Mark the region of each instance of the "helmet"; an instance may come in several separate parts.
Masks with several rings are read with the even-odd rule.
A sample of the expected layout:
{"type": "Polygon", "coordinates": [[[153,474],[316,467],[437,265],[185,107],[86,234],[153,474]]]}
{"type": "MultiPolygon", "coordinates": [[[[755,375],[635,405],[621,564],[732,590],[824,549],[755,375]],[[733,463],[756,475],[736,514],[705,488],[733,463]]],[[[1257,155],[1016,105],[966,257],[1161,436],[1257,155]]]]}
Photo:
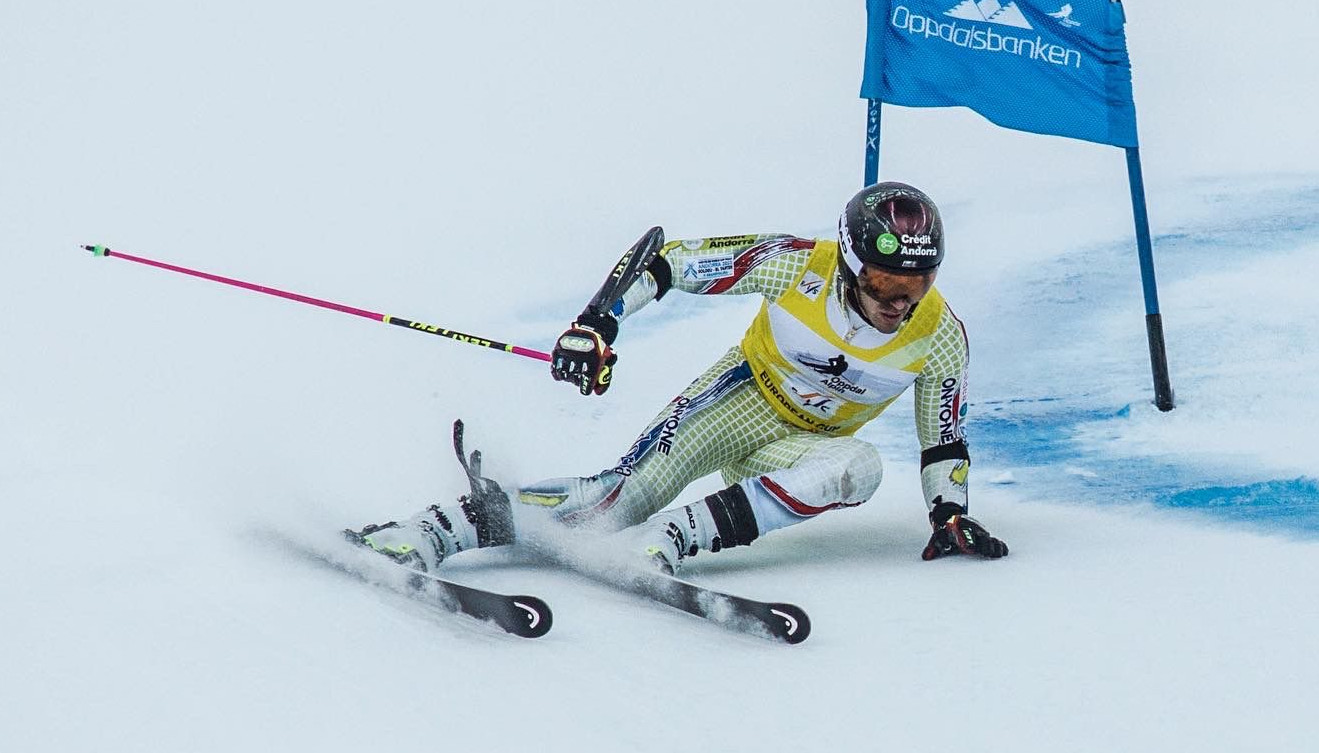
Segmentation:
{"type": "Polygon", "coordinates": [[[839,220],[840,262],[839,268],[850,287],[864,264],[875,265],[895,274],[926,274],[938,268],[942,261],[944,252],[943,227],[937,207],[927,195],[914,187],[900,182],[882,182],[864,188],[847,203],[839,220]]]}

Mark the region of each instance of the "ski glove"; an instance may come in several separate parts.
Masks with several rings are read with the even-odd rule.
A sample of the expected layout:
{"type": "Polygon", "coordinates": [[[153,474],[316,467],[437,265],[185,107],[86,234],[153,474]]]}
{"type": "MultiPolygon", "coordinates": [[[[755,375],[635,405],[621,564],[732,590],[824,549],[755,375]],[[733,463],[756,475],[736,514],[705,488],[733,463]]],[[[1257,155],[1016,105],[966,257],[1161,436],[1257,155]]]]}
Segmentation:
{"type": "Polygon", "coordinates": [[[942,501],[936,497],[934,506],[929,516],[934,532],[922,554],[922,559],[927,561],[954,554],[977,554],[992,559],[1004,557],[1009,553],[1008,545],[994,537],[979,523],[966,515],[966,508],[954,503],[942,501]]]}
{"type": "Polygon", "coordinates": [[[610,387],[613,367],[618,358],[610,347],[617,333],[619,323],[607,314],[598,314],[587,309],[558,339],[551,355],[551,374],[556,381],[566,381],[577,385],[582,395],[601,395],[610,387]]]}

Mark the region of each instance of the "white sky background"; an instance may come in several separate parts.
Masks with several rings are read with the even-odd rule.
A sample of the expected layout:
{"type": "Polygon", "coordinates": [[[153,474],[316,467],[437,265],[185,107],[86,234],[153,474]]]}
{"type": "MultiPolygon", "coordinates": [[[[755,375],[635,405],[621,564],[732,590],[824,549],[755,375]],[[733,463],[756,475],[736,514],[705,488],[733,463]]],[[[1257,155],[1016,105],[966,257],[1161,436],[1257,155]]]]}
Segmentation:
{"type": "MultiPolygon", "coordinates": [[[[619,253],[652,223],[676,237],[764,231],[826,233],[861,178],[865,109],[858,97],[864,38],[863,2],[397,3],[373,11],[352,3],[0,3],[0,509],[9,525],[0,634],[20,636],[0,658],[0,728],[23,720],[31,742],[118,740],[146,730],[182,746],[199,729],[217,750],[234,734],[220,714],[251,718],[244,741],[333,743],[342,726],[434,710],[409,691],[377,688],[368,697],[338,663],[348,654],[379,662],[406,650],[420,668],[495,669],[490,681],[444,703],[468,721],[508,700],[547,724],[565,717],[537,703],[571,675],[608,720],[635,719],[643,731],[577,723],[585,739],[646,746],[666,722],[665,694],[688,692],[704,729],[727,676],[742,677],[769,709],[778,666],[812,690],[844,689],[846,714],[892,708],[888,721],[841,729],[918,748],[927,725],[944,722],[939,693],[965,698],[971,726],[996,728],[1002,741],[1138,742],[1182,740],[1152,711],[1158,698],[1201,723],[1192,740],[1289,744],[1307,698],[1306,659],[1293,651],[1315,619],[1273,575],[1312,571],[1311,549],[1023,503],[1001,488],[980,492],[1015,539],[1014,570],[957,568],[995,597],[979,629],[941,622],[937,639],[969,649],[954,656],[921,643],[947,576],[912,560],[924,522],[890,505],[857,512],[882,518],[878,548],[846,517],[783,534],[859,545],[796,568],[783,547],[758,547],[739,559],[768,569],[711,568],[710,578],[773,598],[812,597],[820,633],[797,655],[723,639],[549,575],[497,568],[486,584],[545,592],[560,613],[556,646],[510,646],[474,629],[449,632],[386,608],[383,631],[360,593],[303,574],[274,577],[233,532],[250,520],[325,528],[395,516],[447,495],[455,477],[445,447],[449,420],[467,416],[492,472],[527,477],[594,471],[611,460],[670,394],[738,337],[754,301],[691,314],[717,335],[639,327],[621,346],[620,378],[605,401],[586,401],[544,377],[542,365],[83,253],[88,242],[543,349],[593,291],[619,253]],[[665,619],[651,651],[694,655],[702,682],[656,686],[629,639],[665,619]],[[943,683],[970,656],[988,670],[1008,670],[1010,693],[943,683]],[[1109,526],[1108,550],[1081,561],[1065,543],[1077,526],[1109,526]],[[861,609],[884,609],[885,621],[865,640],[840,628],[861,609]],[[1248,642],[1259,646],[1208,666],[1195,652],[1248,642]],[[882,604],[849,605],[854,585],[886,596],[882,604]],[[1242,563],[1192,560],[1190,554],[1238,550],[1242,563]],[[1043,645],[1048,667],[999,660],[1034,656],[1043,645]],[[1182,591],[1145,577],[1181,573],[1182,591]],[[1271,703],[1236,705],[1240,687],[1271,703]],[[1087,699],[1059,692],[1080,676],[1087,699]],[[1060,635],[1090,640],[1080,658],[1060,635]],[[1145,679],[1135,691],[1123,684],[1128,669],[1145,679]],[[886,646],[874,667],[855,658],[886,646]]],[[[1189,187],[1204,179],[1268,185],[1319,172],[1315,4],[1127,2],[1142,149],[1154,228],[1212,213],[1189,187]]],[[[915,111],[885,108],[883,176],[925,186],[943,205],[952,240],[940,288],[990,324],[997,280],[1066,250],[1131,237],[1125,166],[1120,150],[1004,131],[965,111],[915,111]]],[[[1215,332],[1213,312],[1176,317],[1199,292],[1165,279],[1169,331],[1215,332]]],[[[1170,426],[1223,435],[1239,416],[1179,415],[1170,426]]],[[[885,483],[890,495],[916,495],[913,471],[899,459],[885,483]]],[[[784,717],[761,725],[770,740],[808,735],[784,717]]],[[[1198,371],[1188,396],[1233,394],[1198,371]]],[[[1273,263],[1243,289],[1263,299],[1273,263]]],[[[1244,290],[1216,276],[1204,290],[1231,296],[1244,290]]],[[[427,714],[422,732],[440,735],[443,719],[427,714]]],[[[1118,313],[1141,335],[1140,311],[1118,313]]],[[[1309,305],[1293,286],[1282,300],[1309,305]]]]}

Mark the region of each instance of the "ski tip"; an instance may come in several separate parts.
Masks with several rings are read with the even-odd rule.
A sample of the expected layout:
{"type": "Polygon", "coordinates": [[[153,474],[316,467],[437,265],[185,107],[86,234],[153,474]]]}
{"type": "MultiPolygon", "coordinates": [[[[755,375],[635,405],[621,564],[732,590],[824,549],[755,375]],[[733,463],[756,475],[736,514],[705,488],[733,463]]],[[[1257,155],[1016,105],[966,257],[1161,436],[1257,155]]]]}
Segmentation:
{"type": "Polygon", "coordinates": [[[536,597],[523,595],[508,597],[516,609],[515,622],[506,628],[512,632],[522,637],[533,638],[541,637],[548,633],[553,624],[553,614],[547,603],[536,597]]]}
{"type": "Polygon", "coordinates": [[[81,245],[82,249],[90,252],[95,256],[101,257],[106,256],[109,249],[101,245],[81,245]]]}
{"type": "Polygon", "coordinates": [[[783,621],[781,626],[776,625],[775,636],[787,643],[794,645],[803,642],[809,637],[811,630],[811,622],[805,611],[795,605],[780,603],[770,604],[770,612],[783,621]]]}

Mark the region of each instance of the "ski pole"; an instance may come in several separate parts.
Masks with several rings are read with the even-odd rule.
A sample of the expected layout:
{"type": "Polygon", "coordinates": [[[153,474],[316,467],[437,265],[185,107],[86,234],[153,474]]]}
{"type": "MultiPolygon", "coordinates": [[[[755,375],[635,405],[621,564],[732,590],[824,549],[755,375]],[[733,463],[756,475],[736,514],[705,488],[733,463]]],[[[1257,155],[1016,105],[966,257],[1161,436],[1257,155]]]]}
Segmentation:
{"type": "Polygon", "coordinates": [[[517,355],[548,362],[552,359],[548,353],[505,343],[391,315],[374,312],[312,297],[170,264],[113,250],[103,246],[85,245],[81,247],[99,257],[114,257],[166,270],[328,309],[447,338],[456,341],[500,350],[517,355]]]}

